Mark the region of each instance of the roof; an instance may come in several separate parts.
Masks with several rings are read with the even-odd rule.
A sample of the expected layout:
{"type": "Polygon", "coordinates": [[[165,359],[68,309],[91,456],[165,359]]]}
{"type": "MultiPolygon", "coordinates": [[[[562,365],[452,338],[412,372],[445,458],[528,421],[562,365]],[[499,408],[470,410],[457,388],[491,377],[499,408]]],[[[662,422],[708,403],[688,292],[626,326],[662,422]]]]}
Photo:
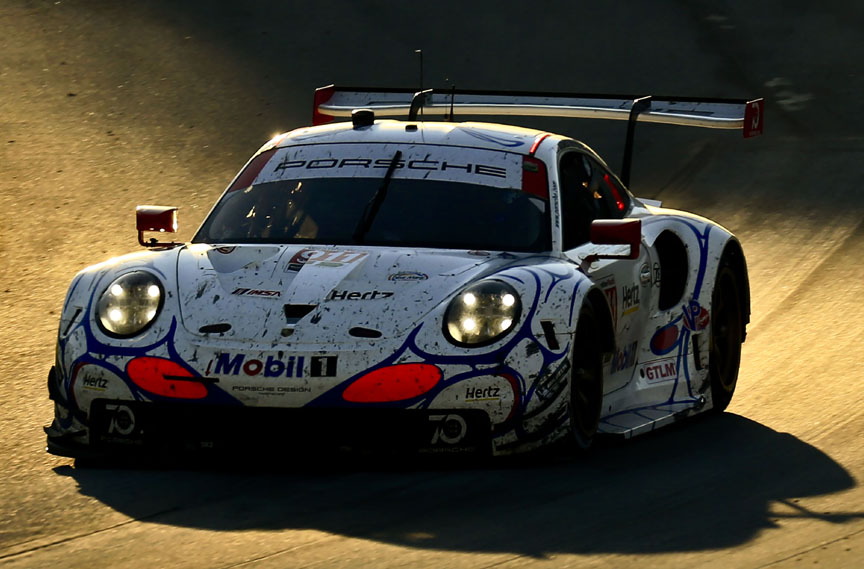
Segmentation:
{"type": "Polygon", "coordinates": [[[372,143],[421,144],[459,146],[504,151],[527,155],[536,141],[544,136],[559,139],[564,137],[537,130],[514,126],[491,123],[471,122],[460,123],[386,120],[376,120],[372,126],[354,128],[351,122],[342,122],[297,129],[281,136],[276,142],[278,147],[284,147],[305,144],[350,143],[367,142],[372,143]]]}

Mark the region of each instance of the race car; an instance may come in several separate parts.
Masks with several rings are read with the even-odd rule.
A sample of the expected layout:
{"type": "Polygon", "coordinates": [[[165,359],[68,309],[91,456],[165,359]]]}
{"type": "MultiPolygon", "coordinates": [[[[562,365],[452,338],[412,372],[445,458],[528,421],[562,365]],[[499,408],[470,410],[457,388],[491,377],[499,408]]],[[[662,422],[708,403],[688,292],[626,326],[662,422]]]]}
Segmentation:
{"type": "Polygon", "coordinates": [[[281,456],[301,448],[336,447],[419,453],[513,454],[556,445],[587,450],[599,433],[631,437],[699,413],[724,410],[732,398],[751,308],[744,250],[733,233],[706,219],[633,196],[627,189],[634,128],[639,121],[741,130],[746,138],[762,133],[763,101],[444,90],[368,89],[328,86],[315,92],[313,125],[276,136],[257,151],[228,186],[189,243],[167,242],[152,236],[177,230],[177,207],[138,206],[138,241],[147,249],[87,268],[74,276],[61,312],[55,361],[47,381],[56,416],[46,431],[48,452],[69,457],[110,456],[133,453],[253,448],[281,456]],[[474,116],[554,116],[628,120],[625,160],[620,179],[589,146],[565,136],[515,126],[454,120],[457,113],[474,116]]]}

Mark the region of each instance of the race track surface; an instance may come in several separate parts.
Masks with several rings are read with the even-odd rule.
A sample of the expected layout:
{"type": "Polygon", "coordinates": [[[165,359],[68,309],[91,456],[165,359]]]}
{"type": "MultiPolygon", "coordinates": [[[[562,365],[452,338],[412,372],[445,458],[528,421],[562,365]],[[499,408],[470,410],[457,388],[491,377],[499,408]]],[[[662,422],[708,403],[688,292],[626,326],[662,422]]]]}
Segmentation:
{"type": "MultiPolygon", "coordinates": [[[[864,9],[860,3],[677,1],[626,4],[571,2],[533,3],[498,1],[385,2],[4,0],[0,8],[0,349],[0,567],[274,567],[823,567],[864,567],[864,378],[864,262],[864,114],[859,109],[864,86],[864,9]],[[737,133],[648,125],[639,127],[632,181],[634,193],[717,220],[740,236],[750,267],[753,313],[736,396],[727,413],[599,450],[587,459],[444,465],[295,461],[200,468],[83,468],[45,453],[43,427],[53,416],[45,387],[62,300],[72,275],[87,265],[137,249],[133,208],[144,203],[180,205],[181,238],[189,238],[223,188],[252,152],[273,134],[309,123],[313,88],[330,83],[416,87],[419,83],[417,48],[424,49],[425,84],[471,88],[766,98],[765,136],[745,141],[737,133]]],[[[624,123],[522,121],[582,138],[619,168],[624,123]]]]}

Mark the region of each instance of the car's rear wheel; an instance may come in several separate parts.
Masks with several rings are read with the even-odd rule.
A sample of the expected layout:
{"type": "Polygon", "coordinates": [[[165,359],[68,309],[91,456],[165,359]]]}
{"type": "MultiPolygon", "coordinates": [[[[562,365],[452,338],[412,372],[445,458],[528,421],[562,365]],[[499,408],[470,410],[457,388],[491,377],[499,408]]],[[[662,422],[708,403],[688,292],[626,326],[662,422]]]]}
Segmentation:
{"type": "Polygon", "coordinates": [[[741,348],[743,340],[743,331],[740,292],[735,273],[729,264],[721,262],[712,296],[709,370],[714,411],[721,412],[727,408],[736,388],[741,355],[741,348]]]}
{"type": "Polygon", "coordinates": [[[602,349],[595,312],[590,304],[586,304],[580,311],[573,347],[573,365],[571,373],[569,405],[569,416],[573,443],[577,451],[587,450],[591,445],[597,432],[602,407],[603,383],[602,349]]]}

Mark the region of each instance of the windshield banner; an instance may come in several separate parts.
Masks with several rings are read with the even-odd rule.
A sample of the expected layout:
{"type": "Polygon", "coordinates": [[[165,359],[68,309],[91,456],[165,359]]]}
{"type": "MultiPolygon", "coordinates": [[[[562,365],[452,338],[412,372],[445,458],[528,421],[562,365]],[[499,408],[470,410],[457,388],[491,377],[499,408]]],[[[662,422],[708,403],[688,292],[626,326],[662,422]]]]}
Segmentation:
{"type": "Polygon", "coordinates": [[[422,179],[457,182],[520,190],[522,181],[522,155],[500,151],[436,145],[356,144],[317,144],[305,146],[296,146],[279,149],[261,170],[255,179],[254,184],[296,179],[325,178],[383,178],[397,150],[403,152],[393,174],[393,179],[422,179]]]}

